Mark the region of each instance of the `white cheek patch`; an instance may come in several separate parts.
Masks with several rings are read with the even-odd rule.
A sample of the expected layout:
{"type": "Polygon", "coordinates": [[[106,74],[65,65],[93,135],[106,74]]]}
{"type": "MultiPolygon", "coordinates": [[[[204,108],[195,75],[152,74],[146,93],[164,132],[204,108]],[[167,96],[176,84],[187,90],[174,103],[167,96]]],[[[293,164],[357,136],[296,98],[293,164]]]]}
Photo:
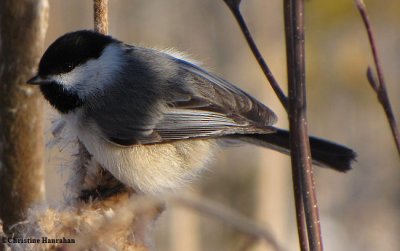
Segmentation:
{"type": "Polygon", "coordinates": [[[61,84],[67,89],[72,89],[76,86],[80,84],[82,82],[84,82],[91,78],[87,65],[89,62],[84,65],[80,65],[75,67],[72,71],[65,73],[54,75],[49,76],[49,78],[61,84]]]}
{"type": "Polygon", "coordinates": [[[72,71],[61,74],[49,76],[49,79],[57,82],[63,85],[67,89],[76,90],[78,94],[82,98],[97,91],[102,91],[110,83],[112,83],[112,79],[118,71],[123,63],[121,55],[122,52],[118,44],[111,44],[105,48],[102,54],[99,58],[90,60],[82,64],[75,67],[72,71]]]}

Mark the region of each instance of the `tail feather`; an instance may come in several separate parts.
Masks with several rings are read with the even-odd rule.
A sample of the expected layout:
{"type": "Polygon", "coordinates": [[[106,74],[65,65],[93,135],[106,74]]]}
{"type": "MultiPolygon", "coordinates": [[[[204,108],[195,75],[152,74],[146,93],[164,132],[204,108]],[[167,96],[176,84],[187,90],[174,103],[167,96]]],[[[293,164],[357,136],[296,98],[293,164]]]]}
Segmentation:
{"type": "MultiPolygon", "coordinates": [[[[337,171],[345,172],[351,169],[351,164],[356,160],[356,153],[351,149],[345,146],[341,145],[322,139],[316,137],[310,136],[309,140],[310,140],[311,155],[313,159],[313,163],[324,167],[328,167],[337,171]]],[[[278,129],[275,133],[264,134],[238,135],[241,141],[245,141],[254,144],[272,149],[286,154],[290,154],[290,148],[289,131],[278,129]]]]}

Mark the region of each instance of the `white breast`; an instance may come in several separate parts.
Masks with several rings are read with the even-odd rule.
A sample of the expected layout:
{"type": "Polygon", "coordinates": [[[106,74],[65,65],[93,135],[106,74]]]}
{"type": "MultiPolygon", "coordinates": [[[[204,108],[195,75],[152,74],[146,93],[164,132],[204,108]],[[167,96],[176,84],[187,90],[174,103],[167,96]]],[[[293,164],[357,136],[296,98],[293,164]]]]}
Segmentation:
{"type": "Polygon", "coordinates": [[[140,145],[129,147],[123,147],[113,144],[98,136],[90,126],[82,126],[79,122],[79,113],[76,115],[66,115],[67,126],[76,131],[77,136],[94,158],[116,178],[126,185],[145,193],[157,195],[177,188],[194,178],[209,160],[216,149],[216,144],[215,140],[201,140],[179,141],[172,143],[145,145],[140,145]]]}

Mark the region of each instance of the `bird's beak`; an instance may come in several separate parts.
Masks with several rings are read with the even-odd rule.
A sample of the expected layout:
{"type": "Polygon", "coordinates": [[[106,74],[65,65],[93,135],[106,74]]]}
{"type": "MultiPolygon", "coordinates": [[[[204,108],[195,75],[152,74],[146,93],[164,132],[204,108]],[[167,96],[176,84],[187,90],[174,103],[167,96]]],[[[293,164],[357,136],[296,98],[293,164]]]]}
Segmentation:
{"type": "Polygon", "coordinates": [[[42,78],[38,75],[35,76],[27,81],[28,84],[35,85],[42,85],[48,83],[48,81],[46,79],[42,78]]]}

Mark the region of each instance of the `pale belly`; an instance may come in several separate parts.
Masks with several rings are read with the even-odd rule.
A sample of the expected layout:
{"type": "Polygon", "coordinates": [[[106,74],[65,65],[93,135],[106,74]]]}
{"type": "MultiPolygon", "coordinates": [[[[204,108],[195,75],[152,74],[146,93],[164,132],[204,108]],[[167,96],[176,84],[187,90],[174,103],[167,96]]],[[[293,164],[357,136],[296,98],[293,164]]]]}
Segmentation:
{"type": "Polygon", "coordinates": [[[177,189],[188,182],[193,179],[211,158],[216,149],[216,141],[211,139],[203,140],[177,141],[173,143],[169,143],[148,145],[140,145],[129,147],[122,147],[111,143],[95,135],[87,127],[78,129],[78,138],[85,146],[89,152],[93,155],[94,159],[110,172],[116,178],[126,185],[147,194],[159,195],[171,190],[177,189]]]}

